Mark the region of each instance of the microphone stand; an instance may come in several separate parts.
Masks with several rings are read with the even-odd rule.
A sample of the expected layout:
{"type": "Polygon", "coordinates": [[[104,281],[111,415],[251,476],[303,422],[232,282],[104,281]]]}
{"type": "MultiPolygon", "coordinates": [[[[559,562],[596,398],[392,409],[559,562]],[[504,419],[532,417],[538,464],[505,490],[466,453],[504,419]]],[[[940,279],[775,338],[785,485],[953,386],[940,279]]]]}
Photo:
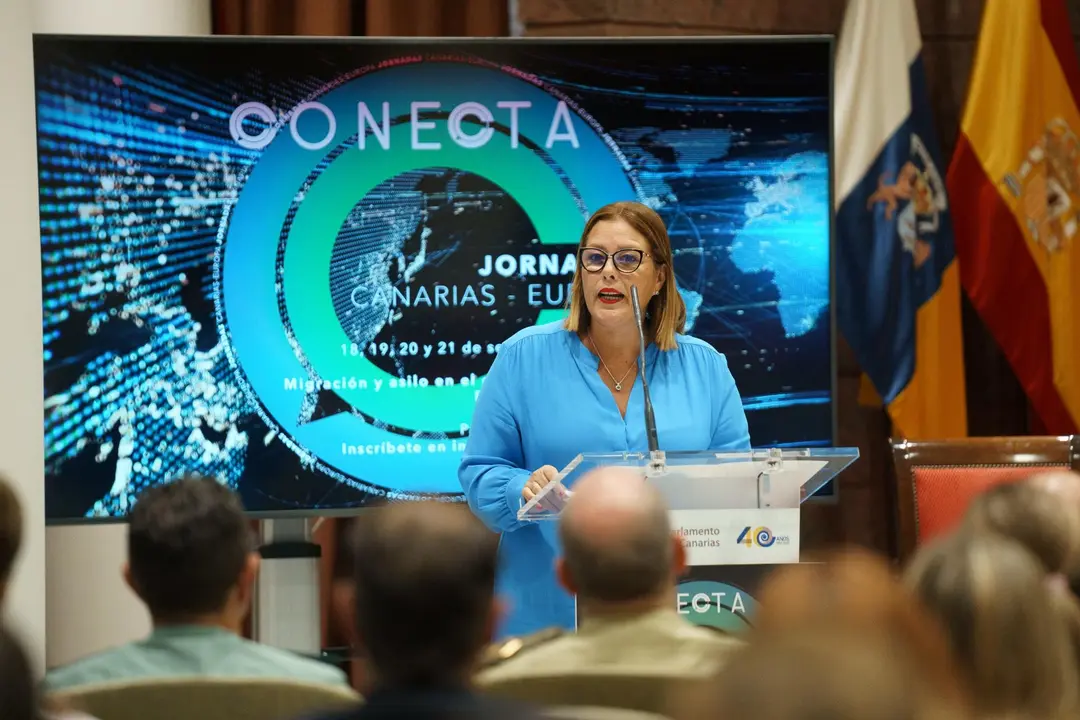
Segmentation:
{"type": "Polygon", "coordinates": [[[647,439],[649,450],[649,461],[646,471],[646,477],[650,477],[664,473],[666,469],[666,460],[665,453],[659,449],[655,417],[646,375],[646,343],[644,333],[643,317],[639,300],[637,287],[632,285],[630,289],[632,305],[639,338],[639,371],[643,389],[645,422],[647,439]]]}

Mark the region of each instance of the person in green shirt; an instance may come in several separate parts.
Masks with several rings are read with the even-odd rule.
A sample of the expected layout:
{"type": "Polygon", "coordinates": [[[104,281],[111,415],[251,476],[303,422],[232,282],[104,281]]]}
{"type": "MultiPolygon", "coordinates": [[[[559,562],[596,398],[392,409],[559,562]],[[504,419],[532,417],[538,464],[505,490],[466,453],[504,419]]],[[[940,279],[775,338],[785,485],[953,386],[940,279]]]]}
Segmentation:
{"type": "Polygon", "coordinates": [[[342,670],[325,663],[242,638],[243,620],[249,611],[260,560],[249,525],[237,495],[213,479],[190,477],[148,489],[139,496],[128,521],[128,561],[124,568],[125,581],[149,609],[154,629],[148,638],[87,657],[47,672],[43,690],[53,692],[91,684],[194,676],[232,678],[278,678],[343,686],[349,684],[342,670]]]}

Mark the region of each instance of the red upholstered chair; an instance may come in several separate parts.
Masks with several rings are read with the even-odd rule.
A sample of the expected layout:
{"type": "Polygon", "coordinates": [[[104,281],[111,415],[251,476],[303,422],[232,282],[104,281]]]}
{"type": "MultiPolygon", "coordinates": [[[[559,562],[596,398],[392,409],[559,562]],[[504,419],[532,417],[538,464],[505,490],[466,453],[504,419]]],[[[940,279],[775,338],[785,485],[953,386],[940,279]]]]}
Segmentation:
{"type": "Polygon", "coordinates": [[[1010,437],[972,438],[960,440],[916,442],[897,440],[892,443],[896,474],[897,520],[897,545],[900,562],[906,561],[919,545],[936,536],[949,531],[959,522],[972,498],[989,487],[999,483],[1016,481],[1046,470],[1080,470],[1080,436],[1055,437],[1010,437]]]}

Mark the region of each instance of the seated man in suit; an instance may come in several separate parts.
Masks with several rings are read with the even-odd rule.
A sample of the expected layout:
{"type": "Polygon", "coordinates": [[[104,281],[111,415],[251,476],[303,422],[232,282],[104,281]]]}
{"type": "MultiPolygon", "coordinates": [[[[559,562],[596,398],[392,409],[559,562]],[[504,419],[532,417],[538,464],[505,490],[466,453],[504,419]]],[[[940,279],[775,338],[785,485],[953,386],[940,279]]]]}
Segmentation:
{"type": "Polygon", "coordinates": [[[352,588],[354,611],[352,632],[363,666],[365,704],[358,708],[322,719],[359,720],[394,717],[415,719],[524,720],[538,716],[529,708],[473,693],[472,677],[481,652],[493,638],[499,612],[494,591],[499,539],[463,505],[435,502],[394,503],[365,513],[357,522],[351,550],[355,558],[352,588]]]}
{"type": "Polygon", "coordinates": [[[84,685],[118,681],[192,676],[274,678],[347,686],[345,673],[330,665],[244,639],[241,635],[243,622],[250,608],[254,582],[260,561],[249,524],[236,494],[214,480],[193,477],[148,489],[139,496],[128,521],[128,561],[123,570],[126,582],[147,606],[153,622],[153,633],[146,639],[96,654],[46,673],[45,689],[51,692],[84,685]]]}
{"type": "Polygon", "coordinates": [[[490,664],[478,675],[478,685],[541,675],[574,675],[591,671],[609,674],[649,674],[701,676],[715,671],[732,651],[742,647],[742,641],[692,624],[677,613],[674,586],[686,567],[685,546],[671,527],[667,505],[657,489],[630,469],[610,467],[592,471],[575,485],[574,493],[560,519],[559,532],[564,554],[557,562],[557,577],[567,591],[577,596],[579,625],[577,633],[543,632],[532,638],[512,639],[492,650],[490,664]]]}

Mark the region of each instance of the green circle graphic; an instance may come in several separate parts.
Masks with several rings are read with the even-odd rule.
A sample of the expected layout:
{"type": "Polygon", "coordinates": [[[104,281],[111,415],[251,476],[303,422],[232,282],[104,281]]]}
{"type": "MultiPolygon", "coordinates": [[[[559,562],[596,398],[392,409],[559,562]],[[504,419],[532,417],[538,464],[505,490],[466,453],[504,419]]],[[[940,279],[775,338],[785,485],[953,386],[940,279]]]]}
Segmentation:
{"type": "MultiPolygon", "coordinates": [[[[532,221],[541,244],[575,243],[578,237],[566,237],[567,228],[581,228],[584,219],[574,199],[556,173],[537,154],[527,151],[514,153],[512,159],[493,144],[467,150],[448,140],[445,134],[441,149],[409,153],[344,151],[316,179],[299,204],[286,240],[283,275],[283,296],[296,341],[318,376],[326,379],[351,378],[357,381],[356,388],[343,387],[335,392],[354,408],[389,424],[426,432],[456,432],[470,421],[476,386],[455,380],[454,385],[390,388],[390,383],[401,381],[371,362],[363,353],[353,356],[341,351],[353,342],[337,320],[330,288],[331,259],[338,231],[360,199],[385,180],[409,171],[446,166],[480,175],[503,187],[521,206],[532,221]],[[374,391],[377,380],[383,389],[374,391]]],[[[398,124],[390,129],[390,146],[410,144],[410,127],[398,124]]],[[[540,320],[558,317],[559,312],[542,312],[540,320]]],[[[445,131],[446,121],[438,121],[437,127],[445,131]]]]}

